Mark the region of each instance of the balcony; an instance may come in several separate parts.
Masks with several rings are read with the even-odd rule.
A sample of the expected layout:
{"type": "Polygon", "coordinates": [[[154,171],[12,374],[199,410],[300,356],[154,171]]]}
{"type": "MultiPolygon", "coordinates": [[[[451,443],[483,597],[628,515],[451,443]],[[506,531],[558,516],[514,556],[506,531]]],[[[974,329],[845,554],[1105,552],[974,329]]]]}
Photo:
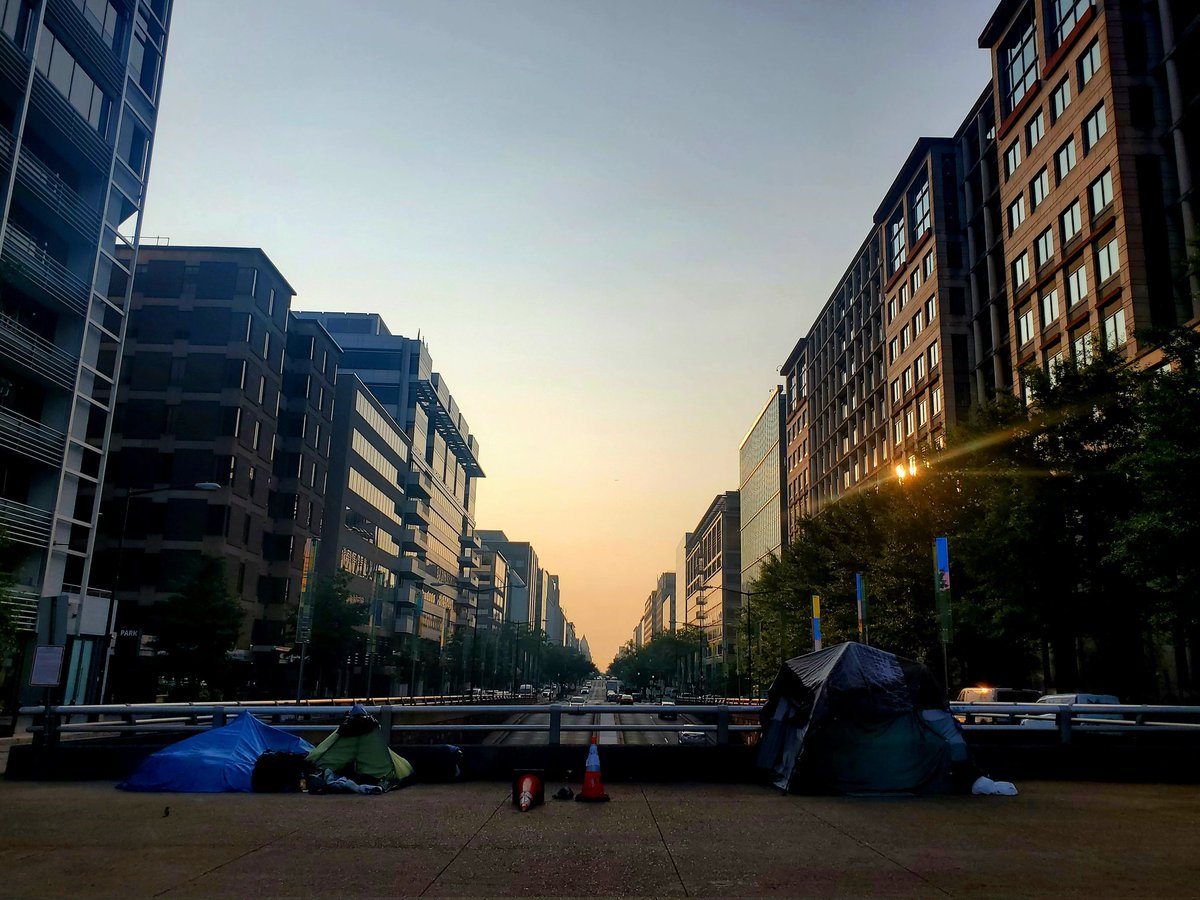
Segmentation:
{"type": "Polygon", "coordinates": [[[0,76],[9,81],[9,86],[16,89],[19,93],[23,94],[27,83],[29,68],[29,59],[24,53],[6,33],[0,32],[0,76]]]}
{"type": "Polygon", "coordinates": [[[35,592],[27,590],[10,589],[5,598],[0,599],[0,605],[6,606],[17,631],[36,631],[38,596],[35,592]]]}
{"type": "Polygon", "coordinates": [[[429,538],[427,532],[424,532],[414,526],[409,526],[402,529],[400,543],[404,550],[418,552],[427,552],[429,547],[429,538]]]}
{"type": "Polygon", "coordinates": [[[464,547],[469,547],[477,550],[481,549],[481,540],[474,534],[474,530],[468,526],[464,533],[460,534],[459,538],[460,544],[464,547]]]}
{"type": "Polygon", "coordinates": [[[432,496],[434,488],[432,476],[425,472],[409,471],[406,475],[404,486],[407,495],[429,500],[432,496]]]}
{"type": "Polygon", "coordinates": [[[7,409],[0,408],[0,449],[8,450],[56,468],[61,466],[66,442],[66,435],[39,422],[7,409]]]}
{"type": "Polygon", "coordinates": [[[113,97],[119,97],[123,93],[124,69],[116,54],[104,41],[96,27],[71,0],[48,0],[46,18],[57,35],[107,93],[113,97]]]}
{"type": "Polygon", "coordinates": [[[113,151],[107,143],[75,109],[65,97],[39,72],[34,75],[32,95],[32,104],[73,148],[78,150],[99,172],[107,173],[110,167],[113,151]]]}
{"type": "Polygon", "coordinates": [[[458,559],[459,564],[465,568],[474,568],[480,566],[480,561],[478,556],[472,549],[465,549],[460,552],[458,559]]]}
{"type": "Polygon", "coordinates": [[[81,316],[86,316],[90,291],[87,284],[39,246],[33,237],[10,222],[5,232],[3,248],[0,252],[0,266],[8,279],[34,293],[58,304],[67,310],[81,316]]]}
{"type": "Polygon", "coordinates": [[[66,224],[91,243],[97,241],[100,225],[100,214],[92,208],[69,186],[27,148],[22,148],[18,158],[17,182],[66,224]]]}
{"type": "Polygon", "coordinates": [[[422,562],[414,557],[401,557],[394,569],[395,574],[402,579],[423,580],[427,577],[422,562]]]}
{"type": "Polygon", "coordinates": [[[51,512],[10,500],[0,499],[0,527],[10,542],[44,549],[49,547],[53,517],[51,512]]]}
{"type": "Polygon", "coordinates": [[[423,524],[428,525],[431,520],[431,513],[428,503],[418,500],[410,499],[405,502],[402,507],[402,515],[405,520],[414,519],[423,524]]]}
{"type": "Polygon", "coordinates": [[[0,313],[0,355],[7,359],[9,364],[28,373],[36,379],[70,391],[74,389],[75,379],[79,360],[21,324],[14,318],[0,313]]]}
{"type": "MultiPolygon", "coordinates": [[[[392,598],[399,608],[405,609],[418,608],[423,605],[423,596],[419,587],[413,584],[401,584],[393,589],[392,598]]],[[[397,615],[401,615],[398,611],[397,615]]]]}

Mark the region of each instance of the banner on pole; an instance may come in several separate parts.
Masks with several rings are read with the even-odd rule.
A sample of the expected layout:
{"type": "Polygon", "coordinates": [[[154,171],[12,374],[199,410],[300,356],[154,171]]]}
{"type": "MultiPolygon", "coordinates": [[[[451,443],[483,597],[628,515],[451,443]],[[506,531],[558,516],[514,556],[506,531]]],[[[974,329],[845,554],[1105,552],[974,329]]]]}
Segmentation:
{"type": "Polygon", "coordinates": [[[933,546],[934,578],[934,592],[942,643],[952,643],[953,637],[952,600],[948,551],[948,541],[946,537],[936,537],[933,546]]]}
{"type": "Polygon", "coordinates": [[[820,624],[820,600],[819,595],[814,594],[812,597],[812,616],[813,634],[814,650],[818,650],[822,649],[820,624]]]}
{"type": "Polygon", "coordinates": [[[857,599],[858,629],[860,641],[866,643],[868,638],[868,611],[867,588],[864,575],[860,572],[855,575],[857,599]]]}
{"type": "Polygon", "coordinates": [[[300,592],[300,599],[297,619],[296,642],[301,643],[308,642],[311,638],[313,607],[313,600],[312,593],[315,581],[315,566],[319,540],[310,538],[306,541],[301,575],[300,592]]]}

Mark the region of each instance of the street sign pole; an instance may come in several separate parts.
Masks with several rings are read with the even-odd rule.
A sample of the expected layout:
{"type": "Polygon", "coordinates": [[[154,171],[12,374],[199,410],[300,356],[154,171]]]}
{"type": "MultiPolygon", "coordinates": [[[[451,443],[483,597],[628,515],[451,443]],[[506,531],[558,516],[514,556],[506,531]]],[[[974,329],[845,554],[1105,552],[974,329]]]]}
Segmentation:
{"type": "Polygon", "coordinates": [[[868,602],[866,582],[862,572],[855,574],[857,601],[858,623],[860,641],[869,646],[868,602]]]}
{"type": "Polygon", "coordinates": [[[950,690],[948,659],[948,648],[953,639],[952,600],[950,578],[950,567],[948,553],[948,540],[945,536],[935,538],[933,545],[934,583],[934,593],[939,622],[940,634],[943,652],[944,674],[944,685],[948,695],[950,690]]]}
{"type": "Polygon", "coordinates": [[[812,597],[812,617],[813,639],[814,651],[818,651],[822,649],[822,645],[820,623],[820,600],[819,595],[814,594],[812,597]]]}

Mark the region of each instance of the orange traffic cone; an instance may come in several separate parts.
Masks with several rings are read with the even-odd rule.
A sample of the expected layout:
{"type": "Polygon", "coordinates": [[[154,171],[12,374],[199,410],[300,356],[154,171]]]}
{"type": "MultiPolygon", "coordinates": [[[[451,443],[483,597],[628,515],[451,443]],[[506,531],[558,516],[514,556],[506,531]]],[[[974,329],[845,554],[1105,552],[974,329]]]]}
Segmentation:
{"type": "Polygon", "coordinates": [[[513,805],[518,807],[519,811],[524,812],[544,802],[544,789],[542,780],[539,772],[524,771],[515,773],[513,785],[513,805]]]}
{"type": "Polygon", "coordinates": [[[590,802],[603,802],[611,800],[603,788],[598,751],[598,738],[593,734],[589,749],[582,788],[575,798],[579,801],[590,802]]]}

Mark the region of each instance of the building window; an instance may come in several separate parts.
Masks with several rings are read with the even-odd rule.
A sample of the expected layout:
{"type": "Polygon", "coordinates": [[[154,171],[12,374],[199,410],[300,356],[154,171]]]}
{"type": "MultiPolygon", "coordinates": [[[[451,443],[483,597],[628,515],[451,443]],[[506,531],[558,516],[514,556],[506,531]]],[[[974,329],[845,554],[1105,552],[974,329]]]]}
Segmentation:
{"type": "Polygon", "coordinates": [[[1076,155],[1072,138],[1057,151],[1055,159],[1057,179],[1060,184],[1074,167],[1076,163],[1076,155]]]}
{"type": "Polygon", "coordinates": [[[1068,309],[1074,308],[1086,298],[1088,291],[1086,269],[1085,265],[1081,264],[1069,274],[1067,282],[1068,293],[1067,300],[1068,309]]]}
{"type": "Polygon", "coordinates": [[[934,253],[932,250],[925,254],[923,261],[923,268],[924,276],[926,281],[933,275],[934,267],[934,253]]]}
{"type": "Polygon", "coordinates": [[[1078,365],[1086,365],[1092,360],[1093,340],[1092,333],[1085,328],[1073,336],[1073,354],[1078,365]]]}
{"type": "Polygon", "coordinates": [[[931,403],[933,414],[936,415],[940,413],[942,408],[941,393],[941,387],[935,388],[931,391],[931,403]]]}
{"type": "Polygon", "coordinates": [[[930,228],[930,206],[929,185],[926,179],[910,193],[910,219],[912,231],[911,243],[915,244],[930,228]]]}
{"type": "Polygon", "coordinates": [[[908,302],[909,296],[908,284],[906,283],[901,285],[898,293],[899,301],[899,308],[902,310],[908,302]]]}
{"type": "Polygon", "coordinates": [[[1090,212],[1093,219],[1112,202],[1113,197],[1112,190],[1112,181],[1111,170],[1106,170],[1103,174],[1091,184],[1089,189],[1090,205],[1090,212]]]}
{"type": "Polygon", "coordinates": [[[1102,284],[1115,275],[1119,270],[1119,259],[1117,241],[1115,237],[1096,252],[1097,261],[1098,283],[1102,284]]]}
{"type": "Polygon", "coordinates": [[[926,301],[924,307],[926,322],[932,322],[936,315],[936,299],[932,297],[926,301]]]}
{"type": "Polygon", "coordinates": [[[1006,178],[1011,178],[1021,162],[1021,147],[1020,140],[1016,139],[1005,152],[1005,170],[1006,178]]]}
{"type": "Polygon", "coordinates": [[[889,362],[895,362],[898,355],[898,340],[894,337],[889,343],[889,362]]]}
{"type": "Polygon", "coordinates": [[[1050,0],[1046,8],[1048,29],[1051,42],[1051,53],[1059,47],[1070,33],[1083,13],[1092,6],[1092,0],[1050,0]]]}
{"type": "Polygon", "coordinates": [[[918,268],[913,270],[910,281],[913,296],[915,296],[921,285],[922,281],[922,273],[920,268],[918,268]]]}
{"type": "Polygon", "coordinates": [[[1030,120],[1026,129],[1026,134],[1030,153],[1040,141],[1044,134],[1045,129],[1044,124],[1044,114],[1040,108],[1030,120]]]}
{"type": "Polygon", "coordinates": [[[262,426],[261,421],[255,420],[253,428],[251,446],[255,451],[259,450],[261,438],[262,426]]]}
{"type": "Polygon", "coordinates": [[[913,382],[913,374],[911,369],[906,367],[902,373],[903,394],[907,395],[912,390],[913,382]]]}
{"type": "Polygon", "coordinates": [[[1048,194],[1049,188],[1048,173],[1044,167],[1030,183],[1031,211],[1036,210],[1048,194]]]}
{"type": "Polygon", "coordinates": [[[1028,308],[1019,315],[1018,322],[1019,345],[1022,346],[1032,340],[1034,333],[1034,320],[1032,308],[1028,308]]]}
{"type": "Polygon", "coordinates": [[[899,400],[901,391],[899,379],[896,379],[891,382],[891,394],[893,403],[897,403],[899,400]]]}
{"type": "Polygon", "coordinates": [[[1023,252],[1014,262],[1012,266],[1013,280],[1014,287],[1021,287],[1028,281],[1029,275],[1028,252],[1023,252]]]}
{"type": "Polygon", "coordinates": [[[905,436],[911,436],[914,432],[914,412],[911,406],[904,411],[905,436]]]}
{"type": "Polygon", "coordinates": [[[260,376],[258,385],[257,396],[257,403],[261,405],[264,403],[265,396],[266,382],[265,376],[260,376]]]}
{"type": "Polygon", "coordinates": [[[1056,288],[1052,288],[1042,292],[1039,299],[1041,312],[1042,323],[1043,327],[1046,327],[1058,318],[1059,310],[1058,292],[1056,288]]]}
{"type": "Polygon", "coordinates": [[[893,427],[894,443],[898,445],[902,442],[903,437],[902,430],[902,424],[900,418],[893,421],[893,427]]]}
{"type": "Polygon", "coordinates": [[[902,210],[895,213],[888,226],[889,274],[893,274],[900,269],[906,259],[906,249],[905,234],[902,210]]]}
{"type": "Polygon", "coordinates": [[[1109,348],[1115,348],[1124,344],[1127,340],[1124,309],[1120,308],[1114,314],[1103,320],[1105,345],[1109,348]]]}
{"type": "Polygon", "coordinates": [[[894,297],[888,301],[888,324],[891,324],[896,315],[897,309],[897,303],[894,297]]]}
{"type": "Polygon", "coordinates": [[[923,321],[921,313],[919,309],[912,320],[913,336],[915,337],[920,334],[923,328],[923,321]]]}
{"type": "Polygon", "coordinates": [[[1083,131],[1083,144],[1085,156],[1107,132],[1107,122],[1105,108],[1101,103],[1084,122],[1083,131]]]}
{"type": "Polygon", "coordinates": [[[911,342],[911,333],[909,325],[905,325],[901,331],[900,340],[900,349],[902,352],[907,349],[911,342]]]}
{"type": "Polygon", "coordinates": [[[931,371],[938,366],[939,358],[939,343],[935,340],[930,346],[928,350],[928,363],[931,371]]]}
{"type": "Polygon", "coordinates": [[[1052,353],[1047,350],[1043,355],[1045,363],[1045,367],[1051,386],[1055,385],[1059,380],[1064,362],[1063,354],[1063,350],[1057,350],[1052,353]]]}
{"type": "Polygon", "coordinates": [[[1009,38],[999,50],[998,61],[1002,83],[1003,116],[1011,112],[1037,80],[1038,62],[1036,40],[1036,30],[1032,7],[1028,5],[1023,15],[1024,21],[1018,23],[1009,31],[1009,38]]]}
{"type": "Polygon", "coordinates": [[[918,426],[923,427],[928,423],[928,401],[923,399],[918,403],[917,412],[918,426]]]}
{"type": "Polygon", "coordinates": [[[257,468],[251,465],[248,469],[247,496],[253,500],[254,498],[257,485],[257,468]]]}
{"type": "Polygon", "coordinates": [[[1080,205],[1077,200],[1061,215],[1062,233],[1062,242],[1064,246],[1080,233],[1081,227],[1080,205]]]}
{"type": "Polygon", "coordinates": [[[1095,38],[1080,57],[1078,62],[1079,78],[1081,89],[1086,86],[1101,65],[1099,43],[1095,38]]]}
{"type": "Polygon", "coordinates": [[[1071,89],[1069,76],[1065,76],[1062,80],[1055,88],[1051,96],[1051,119],[1053,123],[1058,120],[1069,106],[1071,101],[1071,89]]]}
{"type": "Polygon", "coordinates": [[[69,102],[101,137],[107,138],[110,124],[112,102],[52,32],[43,23],[39,39],[36,67],[69,102]]]}
{"type": "Polygon", "coordinates": [[[1036,239],[1035,246],[1035,264],[1039,270],[1049,262],[1053,256],[1054,252],[1053,228],[1048,228],[1036,239]]]}
{"type": "Polygon", "coordinates": [[[1009,207],[1009,214],[1010,236],[1016,231],[1023,222],[1026,216],[1025,209],[1024,195],[1020,195],[1009,207]]]}
{"type": "Polygon", "coordinates": [[[914,382],[919,382],[925,375],[925,359],[924,355],[918,355],[914,361],[913,366],[913,376],[914,382]]]}

